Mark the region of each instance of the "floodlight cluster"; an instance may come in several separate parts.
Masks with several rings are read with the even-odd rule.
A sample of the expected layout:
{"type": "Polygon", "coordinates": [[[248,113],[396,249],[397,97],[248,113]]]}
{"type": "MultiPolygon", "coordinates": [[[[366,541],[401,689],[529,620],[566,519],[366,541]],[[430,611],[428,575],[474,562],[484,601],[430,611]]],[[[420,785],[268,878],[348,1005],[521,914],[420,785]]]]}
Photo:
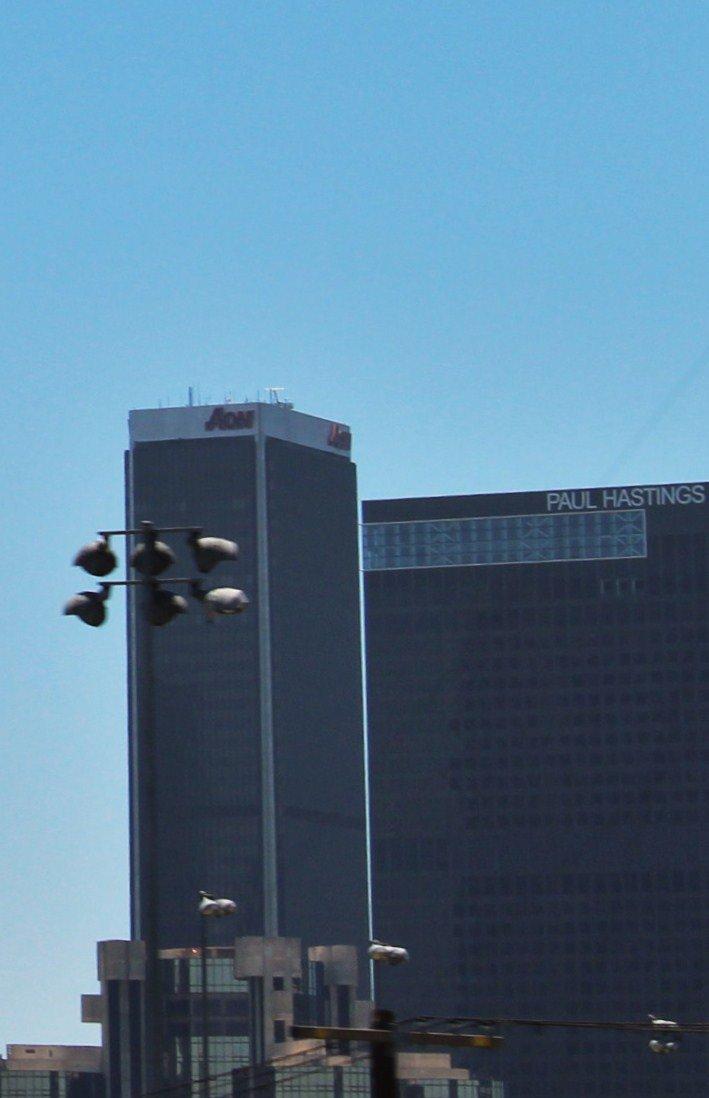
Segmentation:
{"type": "MultiPolygon", "coordinates": [[[[148,522],[143,522],[139,531],[125,530],[100,533],[98,538],[84,546],[76,553],[72,563],[101,581],[115,570],[119,562],[109,542],[112,534],[129,535],[140,532],[141,539],[131,553],[129,565],[141,578],[118,581],[107,580],[100,583],[98,590],[81,591],[68,600],[64,607],[63,614],[77,617],[86,624],[95,627],[102,625],[107,617],[106,603],[114,586],[141,586],[145,593],[143,612],[150,625],[163,626],[189,609],[188,600],[182,595],[164,586],[160,578],[176,561],[173,549],[158,537],[160,531],[148,522]]],[[[243,591],[228,586],[204,590],[198,580],[190,577],[172,577],[171,584],[186,584],[192,597],[202,603],[208,620],[221,616],[241,613],[248,605],[249,599],[243,591]]],[[[208,573],[219,564],[236,559],[239,551],[237,543],[221,537],[203,536],[200,528],[169,528],[186,533],[188,545],[195,568],[202,574],[208,573]]]]}

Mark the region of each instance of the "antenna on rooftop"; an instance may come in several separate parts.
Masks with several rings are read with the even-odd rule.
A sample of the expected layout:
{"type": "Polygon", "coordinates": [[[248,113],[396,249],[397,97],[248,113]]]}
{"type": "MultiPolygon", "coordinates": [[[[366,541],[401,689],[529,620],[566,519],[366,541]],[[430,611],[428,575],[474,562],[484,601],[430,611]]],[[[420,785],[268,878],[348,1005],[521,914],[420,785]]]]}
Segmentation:
{"type": "Polygon", "coordinates": [[[269,395],[269,404],[280,404],[281,402],[279,395],[285,391],[284,387],[276,387],[270,386],[266,389],[269,395]]]}
{"type": "Polygon", "coordinates": [[[194,394],[193,387],[189,385],[188,390],[188,406],[194,406],[194,394]]]}

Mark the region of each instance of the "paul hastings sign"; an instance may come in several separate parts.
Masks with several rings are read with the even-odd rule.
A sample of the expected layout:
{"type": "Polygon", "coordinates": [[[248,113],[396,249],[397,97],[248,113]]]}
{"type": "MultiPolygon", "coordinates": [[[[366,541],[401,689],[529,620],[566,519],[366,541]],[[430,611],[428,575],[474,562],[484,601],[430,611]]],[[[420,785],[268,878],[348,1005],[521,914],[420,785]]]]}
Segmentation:
{"type": "Polygon", "coordinates": [[[701,483],[671,485],[620,487],[614,488],[555,491],[546,493],[547,512],[559,512],[628,509],[652,506],[703,504],[706,498],[706,485],[701,483]]]}

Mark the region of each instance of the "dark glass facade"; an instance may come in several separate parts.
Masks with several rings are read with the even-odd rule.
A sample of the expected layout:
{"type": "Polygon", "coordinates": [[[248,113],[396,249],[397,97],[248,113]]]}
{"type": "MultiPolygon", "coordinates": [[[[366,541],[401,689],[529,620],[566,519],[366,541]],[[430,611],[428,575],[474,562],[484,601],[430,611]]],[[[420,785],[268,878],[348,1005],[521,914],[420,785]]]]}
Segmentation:
{"type": "MultiPolygon", "coordinates": [[[[141,618],[136,595],[129,621],[132,883],[133,934],[166,949],[193,946],[198,937],[196,890],[203,888],[237,899],[237,918],[212,921],[210,942],[226,945],[238,934],[290,935],[313,941],[365,943],[367,931],[366,843],[357,562],[356,470],[346,453],[326,443],[329,424],[291,411],[279,411],[285,437],[274,437],[266,427],[247,434],[228,434],[231,420],[208,418],[209,409],[178,409],[205,436],[132,440],[126,474],[128,523],[147,519],[159,526],[193,525],[240,543],[240,556],[204,578],[204,587],[235,586],[247,592],[251,604],[240,617],[207,622],[198,603],[164,628],[149,628],[141,618]],[[322,425],[323,442],[312,446],[293,439],[322,425]]],[[[195,574],[182,535],[165,535],[180,557],[165,577],[195,574]]],[[[133,415],[155,418],[157,436],[161,430],[161,411],[133,415]]],[[[262,412],[258,405],[247,422],[259,423],[262,412]]]]}
{"type": "MultiPolygon", "coordinates": [[[[239,898],[238,931],[259,934],[263,921],[263,893],[261,831],[258,618],[252,611],[259,597],[256,555],[255,454],[253,438],[210,438],[202,440],[167,440],[133,446],[129,472],[129,515],[163,526],[200,525],[208,532],[239,542],[239,560],[220,565],[206,586],[234,586],[246,590],[253,604],[238,618],[207,622],[198,604],[163,628],[148,627],[134,605],[128,644],[131,682],[131,770],[132,914],[134,938],[149,938],[149,911],[154,910],[154,932],[159,948],[190,946],[199,938],[195,896],[200,888],[239,898]]],[[[179,557],[170,575],[196,575],[183,535],[165,536],[179,557]]],[[[215,920],[213,938],[226,944],[236,934],[235,920],[215,920]]]]}
{"type": "Polygon", "coordinates": [[[269,544],[275,781],[277,825],[279,932],[308,941],[365,944],[367,931],[366,843],[360,652],[356,491],[355,465],[339,457],[272,438],[265,443],[269,508],[269,544]]]}
{"type": "MultiPolygon", "coordinates": [[[[164,1021],[163,1047],[165,1051],[164,1065],[165,1077],[172,1085],[184,1084],[186,1094],[198,1094],[203,1090],[202,1033],[203,1017],[201,959],[198,955],[189,958],[161,959],[160,964],[164,1021]]],[[[250,1041],[248,981],[235,979],[233,972],[233,949],[213,949],[207,961],[208,979],[208,1020],[209,1062],[211,1082],[210,1093],[217,1096],[231,1093],[231,1070],[250,1064],[252,1058],[250,1041]]]]}
{"type": "MultiPolygon", "coordinates": [[[[706,484],[636,488],[375,501],[364,503],[364,563],[375,933],[410,948],[411,965],[387,975],[381,994],[403,1014],[644,1021],[649,1013],[693,1023],[709,1017],[706,965],[709,924],[709,863],[705,833],[709,798],[709,518],[706,484]]],[[[653,1056],[646,1036],[602,1032],[509,1030],[494,1072],[503,1078],[509,1098],[704,1097],[709,1076],[706,1039],[687,1035],[678,1054],[653,1056]]]]}

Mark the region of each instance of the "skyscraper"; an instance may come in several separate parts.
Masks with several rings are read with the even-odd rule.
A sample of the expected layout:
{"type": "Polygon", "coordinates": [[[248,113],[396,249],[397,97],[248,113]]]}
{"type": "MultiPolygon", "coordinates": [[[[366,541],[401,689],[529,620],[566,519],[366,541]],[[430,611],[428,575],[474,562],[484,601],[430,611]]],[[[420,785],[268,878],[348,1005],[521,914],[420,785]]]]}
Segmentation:
{"type": "MultiPolygon", "coordinates": [[[[364,503],[365,604],[375,933],[408,946],[412,963],[388,981],[387,994],[402,1013],[418,1014],[646,1022],[648,1012],[690,1023],[709,1018],[709,988],[706,977],[709,883],[706,823],[709,800],[709,681],[709,513],[706,483],[375,501],[364,503]]],[[[706,1038],[687,1038],[672,1056],[653,1056],[645,1036],[602,1031],[509,1029],[500,1069],[510,1098],[703,1097],[708,1076],[706,1038]]]]}
{"type": "MultiPolygon", "coordinates": [[[[130,783],[132,934],[163,950],[193,946],[199,935],[195,896],[200,888],[235,898],[238,904],[237,920],[215,921],[213,944],[228,944],[238,934],[299,937],[307,941],[364,942],[367,931],[366,859],[358,585],[356,471],[350,459],[350,432],[345,426],[295,412],[289,404],[251,404],[142,410],[130,413],[130,447],[126,460],[127,525],[193,526],[240,543],[240,557],[208,577],[208,586],[235,586],[247,592],[251,604],[241,617],[208,622],[199,603],[161,630],[146,625],[134,599],[129,604],[130,783]]],[[[192,567],[184,535],[166,537],[179,556],[169,575],[190,575],[192,567]]]]}

